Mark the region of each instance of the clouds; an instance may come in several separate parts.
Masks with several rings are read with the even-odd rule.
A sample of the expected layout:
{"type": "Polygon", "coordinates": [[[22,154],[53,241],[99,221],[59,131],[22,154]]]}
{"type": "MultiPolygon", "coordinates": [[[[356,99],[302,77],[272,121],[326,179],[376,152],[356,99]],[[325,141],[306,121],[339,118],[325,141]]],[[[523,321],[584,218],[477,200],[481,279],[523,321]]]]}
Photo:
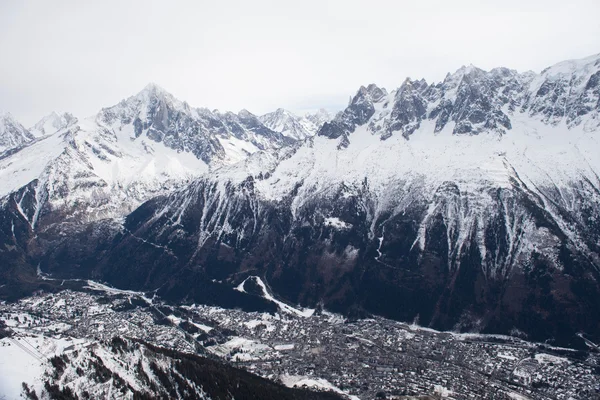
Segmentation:
{"type": "Polygon", "coordinates": [[[436,81],[462,65],[471,63],[487,69],[497,66],[539,70],[562,59],[583,57],[600,51],[600,24],[596,21],[600,6],[596,0],[554,1],[453,1],[260,1],[127,1],[81,2],[73,1],[3,2],[0,6],[0,108],[10,111],[29,125],[53,109],[73,111],[78,116],[89,115],[138,91],[149,81],[154,81],[192,105],[232,110],[246,108],[255,113],[263,113],[281,106],[294,110],[342,107],[361,84],[375,83],[391,88],[398,86],[406,76],[436,81]]]}

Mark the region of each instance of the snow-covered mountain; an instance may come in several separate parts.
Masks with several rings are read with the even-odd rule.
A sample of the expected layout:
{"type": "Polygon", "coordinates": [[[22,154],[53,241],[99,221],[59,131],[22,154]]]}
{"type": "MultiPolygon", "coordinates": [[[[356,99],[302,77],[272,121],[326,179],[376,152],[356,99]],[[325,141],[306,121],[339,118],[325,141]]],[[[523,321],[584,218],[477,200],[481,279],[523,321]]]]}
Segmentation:
{"type": "Polygon", "coordinates": [[[307,113],[303,116],[307,119],[320,129],[325,123],[331,121],[334,116],[330,112],[325,109],[321,108],[316,111],[307,113]]]}
{"type": "Polygon", "coordinates": [[[483,132],[503,134],[512,129],[515,118],[524,117],[552,126],[563,124],[568,128],[583,125],[583,129],[588,132],[597,130],[600,125],[598,111],[600,70],[599,55],[583,59],[563,62],[546,69],[539,74],[528,72],[523,74],[504,68],[497,68],[487,72],[473,66],[463,67],[452,74],[448,74],[443,82],[429,85],[423,80],[415,81],[408,79],[396,90],[388,94],[386,90],[373,85],[361,88],[352,100],[348,108],[331,122],[325,125],[319,134],[332,138],[344,137],[342,145],[346,145],[349,136],[357,127],[368,123],[367,131],[385,140],[397,132],[407,138],[425,122],[434,123],[433,133],[439,133],[450,124],[452,134],[477,134],[483,132]]]}
{"type": "Polygon", "coordinates": [[[21,147],[34,140],[34,136],[15,119],[10,113],[0,112],[0,156],[5,152],[21,147]]]}
{"type": "Polygon", "coordinates": [[[68,337],[60,339],[41,335],[27,338],[0,339],[0,353],[13,357],[15,362],[6,380],[10,386],[0,388],[3,398],[14,399],[76,399],[83,398],[126,399],[186,399],[215,400],[232,398],[241,399],[251,399],[258,395],[262,399],[317,400],[342,400],[342,396],[330,393],[288,388],[280,383],[271,381],[214,359],[156,346],[150,343],[116,336],[108,342],[89,339],[75,339],[68,337]]]}
{"type": "Polygon", "coordinates": [[[178,100],[161,88],[154,84],[149,84],[144,90],[115,106],[103,109],[95,119],[105,129],[129,135],[130,139],[145,138],[177,151],[190,153],[206,163],[230,163],[239,161],[257,150],[268,150],[292,144],[295,141],[265,127],[258,118],[245,109],[236,114],[229,112],[223,113],[202,108],[192,108],[186,103],[178,100]]]}
{"type": "MultiPolygon", "coordinates": [[[[269,151],[258,151],[240,162],[212,169],[182,189],[152,199],[131,213],[119,227],[96,223],[75,229],[61,237],[37,234],[30,257],[44,270],[59,277],[96,277],[123,288],[160,290],[165,297],[180,301],[206,300],[206,294],[196,288],[200,280],[213,279],[231,284],[232,290],[250,275],[260,276],[274,292],[291,303],[313,307],[320,303],[333,310],[360,315],[373,313],[443,329],[525,333],[536,339],[553,338],[567,344],[579,330],[600,339],[600,221],[600,54],[585,59],[560,63],[537,74],[498,68],[487,72],[472,66],[461,68],[438,83],[408,80],[391,92],[373,85],[360,88],[346,109],[321,128],[318,134],[295,146],[284,146],[282,139],[269,151]]],[[[100,120],[109,143],[120,143],[119,135],[152,144],[161,141],[177,151],[218,154],[216,141],[196,141],[196,134],[180,143],[162,121],[198,121],[183,103],[170,107],[141,99],[146,108],[117,106],[118,112],[105,112],[100,120]]],[[[23,226],[23,219],[17,211],[18,197],[14,197],[1,230],[12,246],[18,241],[10,226],[23,226]]],[[[184,122],[178,132],[203,132],[197,124],[184,122]]],[[[244,125],[250,142],[266,136],[244,125]]],[[[249,121],[252,117],[231,115],[229,121],[249,121]]],[[[115,157],[98,144],[98,153],[115,157]]]]}
{"type": "Polygon", "coordinates": [[[236,162],[259,150],[273,149],[293,144],[293,140],[269,129],[260,123],[257,117],[246,111],[235,114],[193,108],[177,99],[156,85],[150,84],[139,93],[112,107],[102,109],[97,115],[80,121],[68,114],[59,115],[54,113],[41,120],[32,130],[39,139],[14,122],[10,127],[12,147],[21,146],[20,151],[0,159],[0,196],[11,194],[18,207],[34,229],[40,217],[48,216],[54,222],[65,218],[76,221],[89,221],[101,218],[122,216],[153,196],[173,190],[208,171],[210,166],[236,162]],[[56,212],[60,210],[63,216],[57,219],[56,212]]]}
{"type": "Polygon", "coordinates": [[[36,137],[40,137],[53,134],[75,124],[77,120],[72,114],[68,113],[60,113],[53,112],[48,115],[44,117],[28,130],[32,135],[36,137]]]}
{"type": "Polygon", "coordinates": [[[326,121],[332,120],[330,115],[326,110],[321,109],[314,113],[309,113],[301,117],[294,114],[282,108],[280,108],[275,111],[261,116],[259,118],[263,124],[269,128],[286,136],[298,140],[303,140],[316,134],[326,121]]]}

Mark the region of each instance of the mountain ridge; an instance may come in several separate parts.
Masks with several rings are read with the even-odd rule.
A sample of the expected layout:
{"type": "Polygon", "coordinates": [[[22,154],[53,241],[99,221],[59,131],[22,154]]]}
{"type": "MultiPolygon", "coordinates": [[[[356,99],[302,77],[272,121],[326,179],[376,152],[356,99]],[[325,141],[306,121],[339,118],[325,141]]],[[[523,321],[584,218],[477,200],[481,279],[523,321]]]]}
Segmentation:
{"type": "Polygon", "coordinates": [[[282,108],[279,108],[273,112],[265,114],[259,117],[260,121],[271,129],[280,132],[286,136],[290,137],[297,140],[303,140],[309,137],[316,135],[319,129],[333,117],[325,110],[321,109],[314,113],[308,113],[303,116],[298,116],[289,111],[282,108]]]}

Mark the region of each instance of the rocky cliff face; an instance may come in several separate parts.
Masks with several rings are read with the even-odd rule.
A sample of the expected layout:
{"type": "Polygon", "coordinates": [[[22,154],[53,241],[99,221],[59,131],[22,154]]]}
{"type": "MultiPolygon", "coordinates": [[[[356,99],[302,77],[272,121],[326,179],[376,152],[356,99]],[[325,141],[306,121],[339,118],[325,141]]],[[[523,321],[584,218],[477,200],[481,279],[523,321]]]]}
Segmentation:
{"type": "MultiPolygon", "coordinates": [[[[28,258],[56,277],[83,276],[107,281],[124,288],[156,290],[162,295],[176,301],[206,301],[196,283],[212,279],[229,283],[233,288],[250,275],[259,275],[286,301],[311,306],[319,305],[358,316],[372,313],[442,329],[524,334],[533,339],[573,344],[579,331],[599,339],[600,277],[600,166],[598,140],[598,75],[600,60],[599,56],[559,64],[537,74],[498,69],[486,72],[473,67],[462,68],[437,85],[408,80],[391,93],[374,85],[361,88],[344,111],[301,145],[256,153],[239,163],[213,170],[180,190],[151,199],[126,217],[122,224],[100,222],[77,226],[56,226],[26,242],[28,258]]],[[[3,232],[10,239],[11,222],[24,231],[22,218],[18,216],[19,195],[4,201],[17,219],[5,212],[3,232]]]]}

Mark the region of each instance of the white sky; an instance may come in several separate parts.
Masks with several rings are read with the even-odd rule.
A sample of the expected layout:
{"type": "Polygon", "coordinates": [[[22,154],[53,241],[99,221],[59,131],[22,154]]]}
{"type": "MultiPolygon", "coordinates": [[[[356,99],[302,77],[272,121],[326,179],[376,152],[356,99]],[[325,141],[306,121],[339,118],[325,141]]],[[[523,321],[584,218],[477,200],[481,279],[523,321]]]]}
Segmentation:
{"type": "Polygon", "coordinates": [[[537,71],[562,60],[583,57],[600,52],[600,0],[441,0],[383,1],[379,0],[345,1],[306,0],[176,1],[36,1],[2,0],[0,4],[0,109],[11,112],[28,127],[50,111],[69,111],[80,117],[88,116],[139,91],[149,82],[155,82],[191,105],[237,111],[244,108],[259,115],[282,107],[298,112],[323,107],[333,110],[342,109],[359,86],[374,83],[392,90],[407,77],[441,81],[446,73],[471,63],[485,69],[501,66],[537,71]]]}

